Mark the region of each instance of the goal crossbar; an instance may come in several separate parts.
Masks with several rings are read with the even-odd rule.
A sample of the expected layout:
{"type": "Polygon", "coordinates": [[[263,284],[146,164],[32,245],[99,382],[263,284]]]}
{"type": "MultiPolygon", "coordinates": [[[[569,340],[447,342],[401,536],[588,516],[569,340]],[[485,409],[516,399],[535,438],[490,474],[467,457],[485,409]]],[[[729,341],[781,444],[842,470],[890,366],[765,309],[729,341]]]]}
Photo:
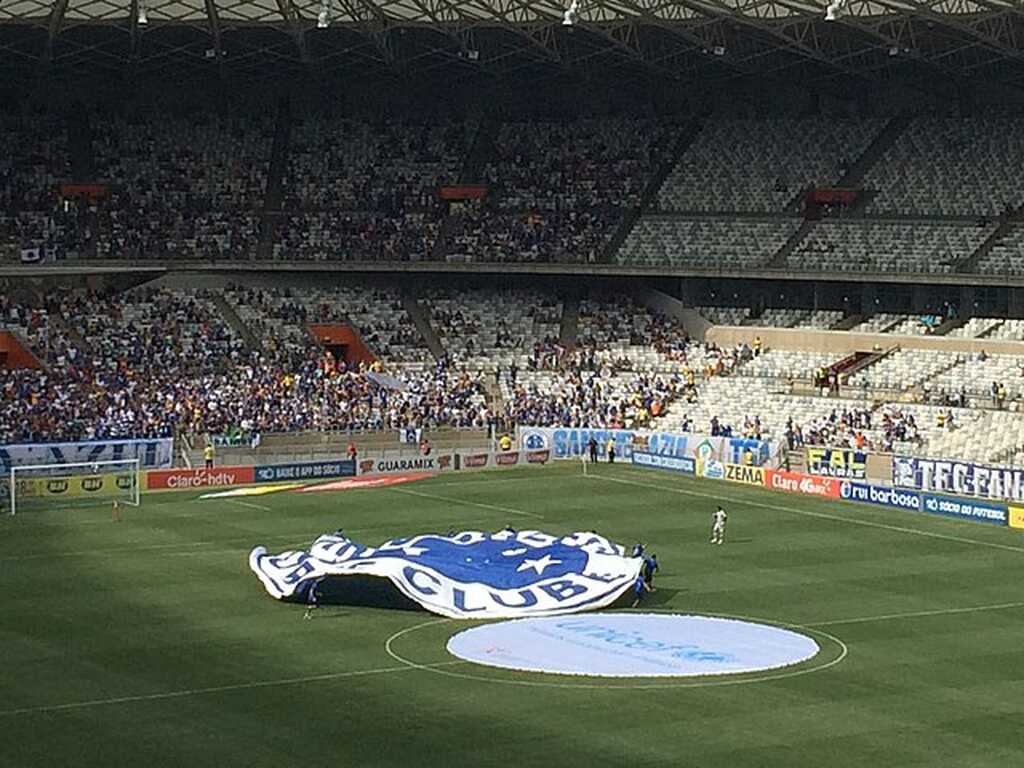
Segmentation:
{"type": "Polygon", "coordinates": [[[11,516],[17,513],[20,498],[28,497],[32,499],[57,502],[66,499],[82,500],[87,502],[102,499],[115,499],[127,505],[136,506],[140,505],[140,460],[136,458],[52,464],[21,465],[9,467],[8,498],[11,516]]]}

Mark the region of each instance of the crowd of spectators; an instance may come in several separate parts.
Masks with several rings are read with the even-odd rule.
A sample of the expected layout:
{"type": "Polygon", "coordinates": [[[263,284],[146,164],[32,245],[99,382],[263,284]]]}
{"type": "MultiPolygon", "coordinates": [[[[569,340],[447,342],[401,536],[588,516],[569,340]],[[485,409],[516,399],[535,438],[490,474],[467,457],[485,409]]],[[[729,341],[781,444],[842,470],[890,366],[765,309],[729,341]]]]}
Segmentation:
{"type": "MultiPolygon", "coordinates": [[[[244,426],[260,432],[311,429],[364,429],[389,427],[482,426],[490,421],[481,376],[455,371],[444,364],[413,372],[392,371],[399,384],[394,388],[379,385],[369,378],[381,366],[345,366],[313,342],[251,351],[219,316],[208,295],[200,290],[174,290],[161,288],[126,294],[98,294],[71,291],[51,293],[47,308],[32,309],[0,296],[3,325],[21,329],[31,338],[41,338],[49,320],[57,316],[74,327],[78,340],[40,369],[4,369],[0,374],[0,442],[170,436],[178,433],[219,434],[244,426]]],[[[305,321],[310,312],[296,301],[281,310],[297,321],[305,321]]],[[[261,301],[260,293],[248,292],[249,300],[261,301]]]]}
{"type": "MultiPolygon", "coordinates": [[[[848,448],[891,452],[896,443],[920,444],[922,437],[917,421],[912,410],[893,404],[889,404],[876,411],[868,408],[845,408],[841,410],[833,409],[828,415],[819,417],[801,425],[791,417],[787,419],[784,438],[790,451],[808,445],[848,448]]],[[[949,414],[943,413],[942,426],[951,429],[955,426],[951,411],[949,414]]]]}
{"type": "Polygon", "coordinates": [[[264,203],[274,129],[272,116],[220,117],[213,113],[157,102],[127,106],[123,112],[103,112],[93,117],[92,128],[97,177],[110,184],[111,194],[98,202],[95,251],[99,258],[247,258],[253,255],[260,237],[259,211],[264,203]]]}
{"type": "Polygon", "coordinates": [[[489,194],[484,202],[465,206],[455,217],[452,236],[447,248],[448,258],[486,261],[593,262],[601,258],[604,246],[625,211],[635,207],[654,172],[670,147],[673,130],[650,120],[620,118],[553,123],[506,123],[500,128],[495,144],[496,155],[483,171],[489,194]]]}

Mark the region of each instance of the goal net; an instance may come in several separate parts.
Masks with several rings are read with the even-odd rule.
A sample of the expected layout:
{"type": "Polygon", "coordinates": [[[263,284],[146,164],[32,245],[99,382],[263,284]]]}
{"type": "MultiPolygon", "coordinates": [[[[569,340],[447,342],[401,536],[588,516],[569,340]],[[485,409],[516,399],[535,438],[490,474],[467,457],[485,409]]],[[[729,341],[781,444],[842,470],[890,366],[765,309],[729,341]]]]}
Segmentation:
{"type": "Polygon", "coordinates": [[[85,507],[109,504],[116,500],[125,505],[139,506],[140,500],[140,460],[136,458],[123,460],[39,465],[11,466],[6,482],[8,488],[3,496],[10,515],[32,510],[52,509],[77,506],[85,507]]]}

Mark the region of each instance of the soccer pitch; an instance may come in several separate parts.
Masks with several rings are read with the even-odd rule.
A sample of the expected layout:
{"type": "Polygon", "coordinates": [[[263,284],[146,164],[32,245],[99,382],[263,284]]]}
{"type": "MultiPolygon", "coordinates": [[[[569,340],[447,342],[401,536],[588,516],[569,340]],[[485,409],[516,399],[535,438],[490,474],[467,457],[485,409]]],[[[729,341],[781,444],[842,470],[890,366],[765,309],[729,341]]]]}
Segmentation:
{"type": "Polygon", "coordinates": [[[321,494],[283,493],[253,498],[198,500],[198,492],[151,494],[114,524],[108,507],[31,513],[0,520],[1,648],[0,767],[68,766],[638,766],[763,767],[881,766],[1024,766],[1024,588],[1024,536],[993,527],[864,505],[826,501],[616,465],[591,467],[589,478],[571,461],[548,468],[443,476],[407,485],[321,494]],[[822,646],[818,657],[786,670],[716,679],[605,679],[520,673],[458,662],[444,650],[448,637],[473,623],[448,621],[424,612],[328,606],[304,622],[302,607],[272,601],[247,566],[248,550],[261,543],[273,551],[306,546],[316,535],[339,527],[368,546],[396,536],[453,528],[495,530],[507,524],[555,533],[594,529],[625,545],[644,540],[662,564],[648,610],[746,617],[799,628],[822,646]],[[710,513],[720,501],[730,513],[726,545],[708,546],[710,513]]]}

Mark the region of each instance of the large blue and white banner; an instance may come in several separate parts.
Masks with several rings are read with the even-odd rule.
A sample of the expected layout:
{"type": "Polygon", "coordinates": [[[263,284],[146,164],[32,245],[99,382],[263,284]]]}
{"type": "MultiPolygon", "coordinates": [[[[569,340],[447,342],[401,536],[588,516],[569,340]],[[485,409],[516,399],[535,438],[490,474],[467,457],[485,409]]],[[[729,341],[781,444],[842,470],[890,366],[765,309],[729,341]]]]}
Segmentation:
{"type": "Polygon", "coordinates": [[[0,469],[9,474],[10,466],[25,466],[43,464],[56,464],[139,459],[141,468],[154,469],[171,467],[173,459],[173,438],[156,438],[152,439],[111,440],[52,443],[14,444],[0,447],[0,469]]]}
{"type": "Polygon", "coordinates": [[[371,575],[390,579],[400,592],[430,611],[452,618],[491,618],[558,615],[608,606],[635,584],[643,559],[627,557],[624,548],[595,533],[574,533],[559,538],[539,531],[503,531],[495,533],[465,531],[452,536],[429,534],[390,540],[377,547],[366,547],[338,534],[320,536],[307,551],[291,551],[271,556],[263,546],[250,552],[249,564],[270,595],[278,599],[303,599],[320,579],[350,575],[371,575]]]}
{"type": "Polygon", "coordinates": [[[1024,468],[1007,468],[955,460],[940,460],[900,456],[894,456],[892,461],[893,481],[896,486],[964,496],[1024,502],[1024,468]]]}
{"type": "Polygon", "coordinates": [[[522,448],[528,450],[551,449],[554,459],[577,458],[587,453],[591,438],[597,442],[600,455],[604,456],[609,438],[614,442],[617,456],[629,460],[634,451],[663,456],[686,457],[703,461],[714,460],[724,463],[745,464],[744,455],[749,451],[756,466],[766,463],[771,455],[771,443],[745,438],[710,437],[698,434],[661,432],[640,430],[519,427],[522,448]]]}

